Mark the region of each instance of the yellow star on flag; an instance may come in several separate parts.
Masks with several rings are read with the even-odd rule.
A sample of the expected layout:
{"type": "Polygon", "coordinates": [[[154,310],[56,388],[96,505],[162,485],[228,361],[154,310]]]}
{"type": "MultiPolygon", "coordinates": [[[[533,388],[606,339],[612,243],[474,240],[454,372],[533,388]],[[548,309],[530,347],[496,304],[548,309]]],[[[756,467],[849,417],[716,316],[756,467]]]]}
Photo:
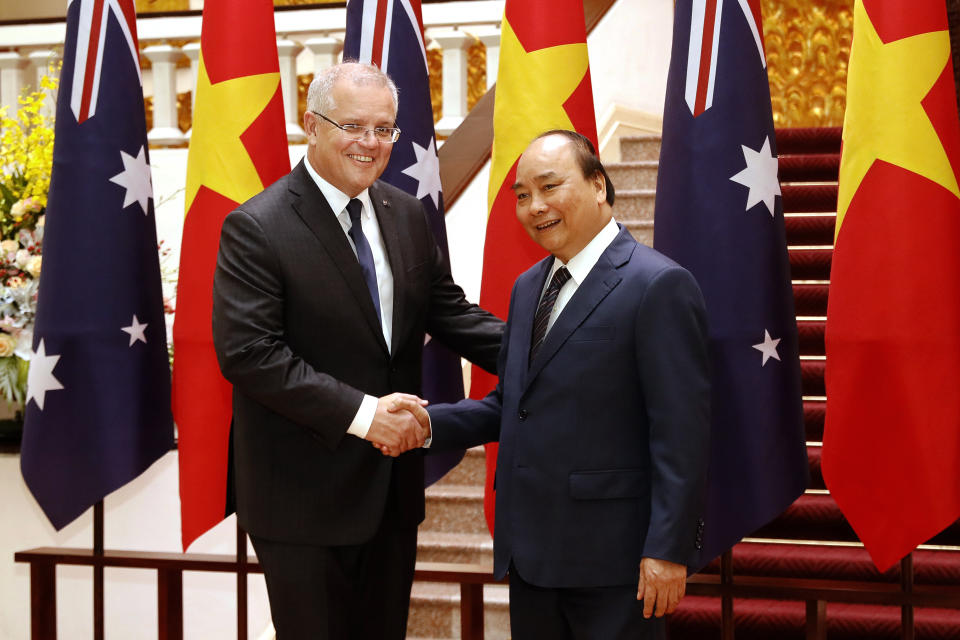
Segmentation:
{"type": "Polygon", "coordinates": [[[532,139],[544,131],[556,128],[575,129],[562,105],[579,85],[588,69],[588,55],[586,42],[553,46],[527,53],[508,22],[504,19],[501,37],[501,60],[496,87],[497,95],[494,113],[494,127],[500,134],[495,137],[492,155],[491,179],[488,194],[488,207],[491,207],[510,168],[532,139]]]}
{"type": "Polygon", "coordinates": [[[201,53],[199,66],[193,122],[188,158],[188,172],[185,198],[188,212],[201,184],[238,204],[244,202],[261,191],[263,186],[255,166],[240,138],[261,113],[277,91],[280,81],[279,72],[237,77],[211,85],[201,53]]]}
{"type": "Polygon", "coordinates": [[[862,0],[857,0],[854,11],[854,33],[848,74],[847,103],[843,132],[843,156],[840,171],[836,234],[838,234],[852,198],[870,167],[879,159],[930,179],[960,198],[957,181],[942,143],[921,103],[941,74],[950,57],[949,34],[946,30],[919,34],[884,44],[866,12],[862,0]]]}

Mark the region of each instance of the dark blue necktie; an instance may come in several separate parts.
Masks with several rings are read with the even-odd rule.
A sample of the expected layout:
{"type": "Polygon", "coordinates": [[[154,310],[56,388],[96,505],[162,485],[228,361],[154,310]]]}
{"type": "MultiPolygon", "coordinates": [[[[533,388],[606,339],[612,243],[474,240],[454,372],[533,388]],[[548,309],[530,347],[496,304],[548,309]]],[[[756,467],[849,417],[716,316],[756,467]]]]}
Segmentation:
{"type": "Polygon", "coordinates": [[[566,267],[560,267],[554,274],[550,283],[544,293],[535,315],[529,362],[533,361],[545,338],[548,322],[561,288],[572,277],[566,267]]]}
{"type": "Polygon", "coordinates": [[[348,233],[354,243],[363,276],[375,307],[377,319],[381,322],[381,311],[375,264],[370,246],[363,232],[360,219],[362,204],[358,199],[351,199],[346,207],[352,223],[348,233]]]}

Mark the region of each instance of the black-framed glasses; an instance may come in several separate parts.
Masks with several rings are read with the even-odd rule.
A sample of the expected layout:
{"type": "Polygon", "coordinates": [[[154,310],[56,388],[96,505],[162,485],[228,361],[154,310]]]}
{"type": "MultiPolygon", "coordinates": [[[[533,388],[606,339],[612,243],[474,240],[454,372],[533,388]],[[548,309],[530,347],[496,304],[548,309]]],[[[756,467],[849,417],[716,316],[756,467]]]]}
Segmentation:
{"type": "Polygon", "coordinates": [[[379,142],[391,144],[396,142],[400,136],[401,130],[396,127],[381,127],[369,128],[354,124],[347,124],[343,125],[334,121],[323,114],[313,110],[309,111],[322,118],[345,133],[351,140],[362,141],[367,137],[368,133],[372,133],[375,139],[379,142]]]}

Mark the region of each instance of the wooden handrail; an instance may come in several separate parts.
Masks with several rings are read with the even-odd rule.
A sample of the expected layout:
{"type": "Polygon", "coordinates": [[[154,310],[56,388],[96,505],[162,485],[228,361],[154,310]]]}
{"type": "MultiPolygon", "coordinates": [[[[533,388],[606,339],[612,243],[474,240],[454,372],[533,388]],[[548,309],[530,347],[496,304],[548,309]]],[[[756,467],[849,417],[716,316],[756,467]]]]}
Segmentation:
{"type": "MultiPolygon", "coordinates": [[[[493,116],[495,89],[494,84],[476,104],[463,121],[438,150],[444,205],[449,210],[490,156],[493,139],[493,116]]],[[[584,0],[584,12],[586,31],[588,36],[617,0],[584,0]]]]}
{"type": "MultiPolygon", "coordinates": [[[[231,555],[108,550],[99,555],[89,549],[44,547],[18,552],[14,556],[15,562],[30,563],[31,587],[31,627],[33,640],[56,640],[56,565],[65,565],[158,570],[158,626],[160,640],[181,640],[183,636],[182,572],[186,571],[263,573],[259,563],[253,558],[241,562],[231,555]]],[[[729,598],[751,598],[802,601],[806,603],[808,640],[824,640],[826,636],[826,602],[888,605],[907,608],[920,607],[960,608],[960,585],[915,585],[910,581],[897,583],[823,579],[742,576],[698,575],[689,578],[686,593],[693,595],[729,598]]],[[[506,582],[494,579],[490,565],[417,562],[415,580],[460,584],[461,591],[461,637],[465,640],[483,640],[483,585],[506,582]]],[[[912,621],[906,635],[912,636],[912,621]]]]}

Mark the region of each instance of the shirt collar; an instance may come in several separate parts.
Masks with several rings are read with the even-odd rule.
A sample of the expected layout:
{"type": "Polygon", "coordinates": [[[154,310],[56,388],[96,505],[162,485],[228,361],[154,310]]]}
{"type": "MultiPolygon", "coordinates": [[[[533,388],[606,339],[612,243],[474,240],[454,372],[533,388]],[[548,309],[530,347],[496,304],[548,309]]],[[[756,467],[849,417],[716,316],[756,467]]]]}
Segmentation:
{"type": "MultiPolygon", "coordinates": [[[[308,173],[320,190],[334,214],[339,217],[345,210],[351,198],[320,176],[312,166],[308,158],[304,158],[303,161],[308,173]]],[[[362,203],[362,209],[361,218],[368,218],[372,216],[373,209],[369,194],[369,189],[365,189],[354,197],[362,203]]]]}
{"type": "Polygon", "coordinates": [[[554,262],[547,279],[548,283],[555,271],[565,265],[577,287],[584,281],[605,250],[619,234],[619,227],[612,217],[608,222],[580,252],[573,257],[564,265],[558,258],[554,258],[554,262]]]}

